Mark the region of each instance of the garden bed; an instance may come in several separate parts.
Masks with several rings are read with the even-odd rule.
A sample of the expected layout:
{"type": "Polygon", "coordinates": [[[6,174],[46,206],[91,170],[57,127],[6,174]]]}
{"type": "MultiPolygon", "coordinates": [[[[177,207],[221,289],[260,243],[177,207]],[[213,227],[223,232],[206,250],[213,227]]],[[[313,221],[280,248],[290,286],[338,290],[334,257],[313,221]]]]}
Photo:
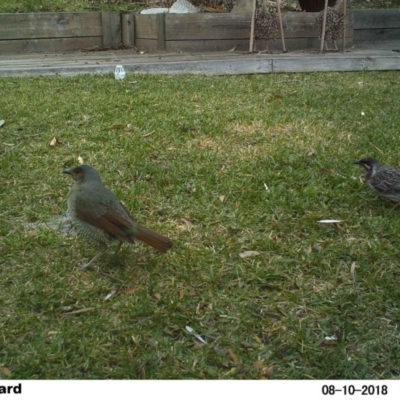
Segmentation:
{"type": "MultiPolygon", "coordinates": [[[[139,50],[150,51],[186,51],[190,52],[244,50],[249,50],[250,28],[250,14],[229,13],[169,14],[149,15],[114,12],[85,12],[83,13],[46,13],[0,14],[0,54],[52,53],[75,51],[79,50],[116,48],[122,44],[128,47],[135,47],[139,50]]],[[[400,39],[400,9],[388,10],[357,10],[348,12],[346,24],[346,47],[351,47],[354,42],[400,39]]],[[[283,16],[283,25],[287,51],[319,49],[319,40],[314,24],[316,13],[285,12],[283,16]]],[[[275,42],[270,41],[270,49],[276,51],[282,50],[279,35],[275,42]]],[[[257,42],[257,50],[265,49],[265,39],[257,42]]]]}
{"type": "MultiPolygon", "coordinates": [[[[139,50],[154,51],[227,51],[232,49],[239,50],[249,50],[251,16],[247,15],[229,13],[225,14],[212,14],[202,13],[200,14],[186,14],[182,15],[174,14],[145,15],[139,14],[134,14],[134,25],[135,45],[139,50]]],[[[283,27],[287,51],[307,49],[319,49],[320,42],[314,23],[317,13],[288,12],[283,14],[283,27]]],[[[346,45],[351,46],[353,42],[353,14],[348,13],[346,23],[346,45]]],[[[269,49],[274,50],[282,50],[280,34],[275,42],[270,41],[269,49]]],[[[266,40],[259,40],[257,46],[258,50],[265,49],[266,40]]]]}

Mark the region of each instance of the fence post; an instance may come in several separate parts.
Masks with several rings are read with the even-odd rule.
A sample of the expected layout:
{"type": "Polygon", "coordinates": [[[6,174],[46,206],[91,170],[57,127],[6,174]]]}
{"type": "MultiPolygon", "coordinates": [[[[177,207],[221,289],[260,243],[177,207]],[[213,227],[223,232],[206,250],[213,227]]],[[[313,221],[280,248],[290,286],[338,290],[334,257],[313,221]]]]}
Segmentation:
{"type": "Polygon", "coordinates": [[[124,46],[130,47],[134,47],[135,43],[134,24],[134,14],[132,13],[125,13],[121,15],[122,35],[122,42],[124,46]]]}
{"type": "Polygon", "coordinates": [[[165,13],[159,13],[161,14],[156,14],[156,20],[157,40],[157,50],[160,51],[165,51],[166,49],[165,34],[165,13]]]}
{"type": "Polygon", "coordinates": [[[120,12],[101,12],[102,20],[102,27],[103,47],[106,48],[112,47],[116,47],[120,45],[122,41],[121,28],[121,17],[120,12]]]}

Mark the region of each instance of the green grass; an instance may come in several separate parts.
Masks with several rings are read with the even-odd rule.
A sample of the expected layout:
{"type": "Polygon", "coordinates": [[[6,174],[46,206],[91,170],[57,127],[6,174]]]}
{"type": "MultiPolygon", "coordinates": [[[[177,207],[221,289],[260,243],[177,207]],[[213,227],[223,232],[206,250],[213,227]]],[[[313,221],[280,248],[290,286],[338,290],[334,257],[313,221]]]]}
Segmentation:
{"type": "Polygon", "coordinates": [[[392,204],[377,198],[361,181],[362,170],[351,163],[364,156],[374,156],[388,165],[399,165],[400,82],[398,72],[295,74],[208,77],[128,75],[124,81],[115,81],[113,76],[84,76],[72,78],[29,78],[1,79],[0,118],[6,121],[0,129],[0,265],[0,373],[10,371],[14,379],[171,378],[244,379],[272,377],[276,379],[328,378],[355,379],[399,378],[400,370],[399,210],[391,211],[392,204]],[[70,179],[60,171],[78,163],[78,156],[99,170],[106,184],[117,193],[140,222],[171,237],[175,247],[164,256],[143,244],[124,246],[120,255],[105,255],[88,271],[74,268],[96,254],[96,248],[75,236],[64,236],[42,224],[65,214],[70,179]],[[204,346],[184,329],[187,324],[208,341],[204,346]],[[322,227],[318,219],[342,219],[340,226],[322,227]],[[243,251],[254,251],[260,254],[241,259],[243,251]],[[324,337],[335,335],[339,339],[328,345],[324,337]],[[118,292],[108,300],[103,300],[113,289],[118,292]],[[58,145],[49,145],[55,136],[58,145]]]}
{"type": "MultiPolygon", "coordinates": [[[[31,12],[60,12],[110,10],[118,10],[135,11],[152,6],[162,6],[166,4],[169,6],[172,0],[152,0],[148,1],[138,0],[2,0],[0,6],[0,13],[31,12]]],[[[400,0],[347,0],[349,9],[375,9],[400,8],[400,0]]],[[[222,1],[204,0],[212,4],[220,4],[222,1]]],[[[288,0],[292,7],[299,4],[294,0],[288,0]]],[[[191,0],[197,3],[204,1],[202,0],[191,0]]]]}

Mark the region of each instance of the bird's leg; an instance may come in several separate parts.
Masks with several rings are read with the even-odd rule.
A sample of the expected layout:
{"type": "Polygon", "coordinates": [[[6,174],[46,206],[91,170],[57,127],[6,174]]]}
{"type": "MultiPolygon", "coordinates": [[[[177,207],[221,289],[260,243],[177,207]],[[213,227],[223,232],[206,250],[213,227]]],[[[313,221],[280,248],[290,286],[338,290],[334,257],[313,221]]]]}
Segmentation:
{"type": "Polygon", "coordinates": [[[88,263],[84,264],[78,264],[79,268],[84,269],[88,268],[89,267],[99,258],[106,252],[107,248],[107,246],[106,245],[102,245],[100,250],[88,263]]]}
{"type": "Polygon", "coordinates": [[[267,37],[266,42],[266,46],[265,50],[257,52],[260,54],[267,53],[269,53],[269,40],[267,37]]]}

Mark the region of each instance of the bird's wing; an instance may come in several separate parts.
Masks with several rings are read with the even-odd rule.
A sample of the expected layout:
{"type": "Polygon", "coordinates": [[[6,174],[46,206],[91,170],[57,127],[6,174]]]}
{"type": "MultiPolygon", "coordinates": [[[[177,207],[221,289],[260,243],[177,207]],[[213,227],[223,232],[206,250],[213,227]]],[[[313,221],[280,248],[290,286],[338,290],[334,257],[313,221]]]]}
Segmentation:
{"type": "Polygon", "coordinates": [[[371,185],[373,185],[378,192],[383,193],[400,193],[400,171],[393,169],[386,169],[380,173],[379,172],[371,178],[371,185]]]}
{"type": "Polygon", "coordinates": [[[129,217],[129,214],[124,216],[124,213],[106,202],[98,202],[94,203],[92,199],[88,199],[83,195],[77,196],[75,211],[77,218],[110,234],[125,242],[134,243],[129,232],[132,226],[132,222],[129,217]]]}

